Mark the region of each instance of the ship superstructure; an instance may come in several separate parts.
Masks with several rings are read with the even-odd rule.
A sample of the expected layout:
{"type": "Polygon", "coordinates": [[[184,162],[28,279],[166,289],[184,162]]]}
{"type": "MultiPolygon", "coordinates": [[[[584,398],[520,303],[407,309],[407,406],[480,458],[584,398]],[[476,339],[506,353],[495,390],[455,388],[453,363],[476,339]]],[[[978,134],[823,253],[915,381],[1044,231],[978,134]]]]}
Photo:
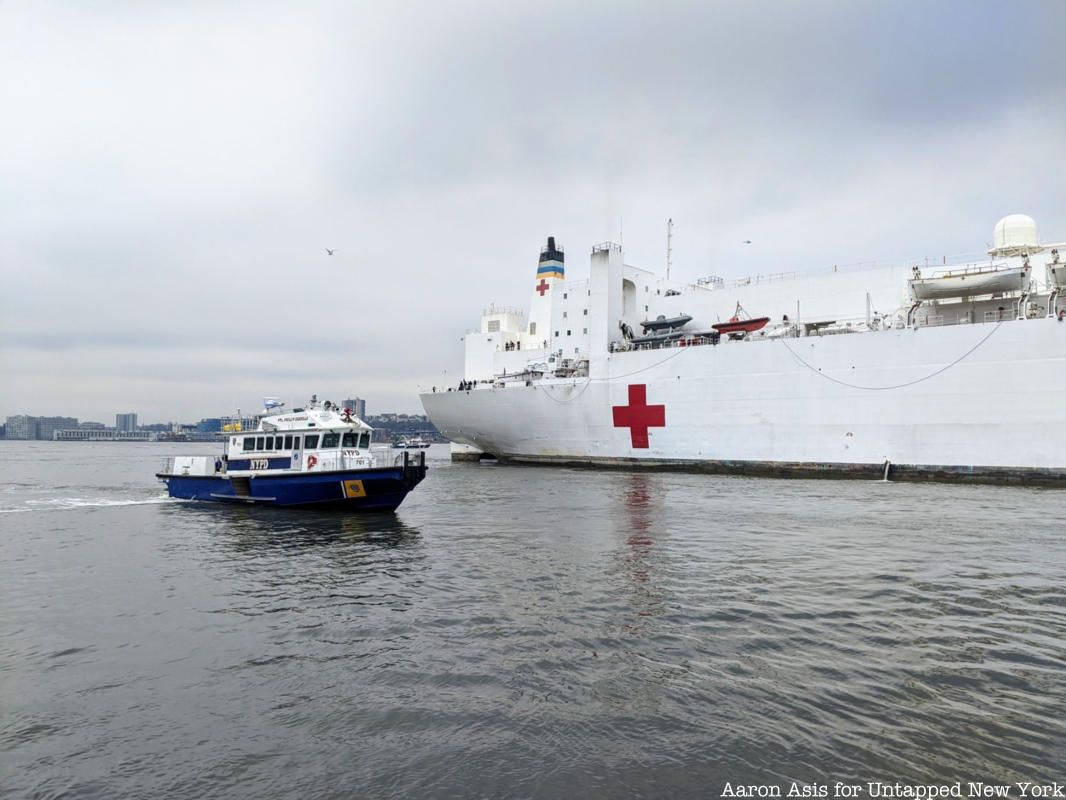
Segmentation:
{"type": "Polygon", "coordinates": [[[908,265],[807,274],[781,273],[729,281],[711,276],[693,283],[678,282],[626,263],[621,246],[609,242],[592,248],[588,280],[567,280],[562,249],[550,238],[538,263],[528,319],[515,309],[487,309],[479,330],[466,335],[464,378],[459,386],[422,394],[427,415],[460,452],[515,461],[665,467],[791,475],[859,475],[1025,481],[1066,485],[1066,274],[1057,245],[1040,245],[1033,220],[1014,214],[998,222],[988,257],[952,266],[908,265]]]}

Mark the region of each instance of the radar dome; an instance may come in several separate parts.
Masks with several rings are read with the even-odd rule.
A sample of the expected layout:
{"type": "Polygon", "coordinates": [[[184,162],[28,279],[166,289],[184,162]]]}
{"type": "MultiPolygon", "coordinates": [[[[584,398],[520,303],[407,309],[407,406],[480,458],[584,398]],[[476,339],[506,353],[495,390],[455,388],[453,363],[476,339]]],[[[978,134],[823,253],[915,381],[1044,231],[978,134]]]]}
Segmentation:
{"type": "Polygon", "coordinates": [[[1036,223],[1031,217],[1023,214],[1013,214],[1003,218],[996,224],[993,234],[993,245],[988,253],[992,255],[1005,256],[1016,255],[1027,252],[1032,253],[1039,252],[1041,248],[1038,241],[1036,223]]]}

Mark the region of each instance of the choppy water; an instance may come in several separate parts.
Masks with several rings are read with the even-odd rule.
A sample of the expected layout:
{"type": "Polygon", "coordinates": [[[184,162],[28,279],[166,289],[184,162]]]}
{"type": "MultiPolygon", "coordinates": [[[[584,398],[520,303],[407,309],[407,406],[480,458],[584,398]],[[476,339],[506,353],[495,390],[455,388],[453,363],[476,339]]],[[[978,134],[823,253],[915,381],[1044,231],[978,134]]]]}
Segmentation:
{"type": "Polygon", "coordinates": [[[778,480],[449,464],[445,448],[434,448],[430,475],[395,515],[356,517],[167,501],[152,475],[163,457],[189,445],[0,442],[0,794],[13,797],[141,798],[522,797],[717,797],[724,784],[889,780],[910,783],[1049,781],[1066,779],[1066,494],[1014,488],[778,480]]]}

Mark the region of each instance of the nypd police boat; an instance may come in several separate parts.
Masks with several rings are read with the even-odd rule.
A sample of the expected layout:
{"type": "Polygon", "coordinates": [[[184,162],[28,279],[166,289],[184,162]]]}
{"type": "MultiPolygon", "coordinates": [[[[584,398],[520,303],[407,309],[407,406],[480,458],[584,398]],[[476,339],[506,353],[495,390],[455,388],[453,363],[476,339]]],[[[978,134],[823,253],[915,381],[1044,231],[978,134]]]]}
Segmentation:
{"type": "Polygon", "coordinates": [[[166,484],[170,497],[216,502],[359,511],[392,511],[426,475],[425,453],[392,453],[390,448],[371,450],[373,429],[350,412],[328,401],[320,404],[314,396],[308,406],[271,414],[266,408],[254,431],[227,431],[225,451],[220,457],[199,455],[167,457],[163,470],[155,475],[166,484]]]}

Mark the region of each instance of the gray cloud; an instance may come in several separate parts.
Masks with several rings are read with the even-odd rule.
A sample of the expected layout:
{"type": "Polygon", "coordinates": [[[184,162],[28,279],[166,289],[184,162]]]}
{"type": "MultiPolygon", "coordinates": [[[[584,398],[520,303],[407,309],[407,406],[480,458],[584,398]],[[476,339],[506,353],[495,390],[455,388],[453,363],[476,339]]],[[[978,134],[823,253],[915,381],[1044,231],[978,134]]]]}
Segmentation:
{"type": "Polygon", "coordinates": [[[0,103],[11,121],[0,129],[0,413],[64,413],[100,418],[134,406],[147,419],[185,419],[253,404],[262,394],[367,396],[375,408],[415,411],[417,385],[444,384],[462,368],[460,338],[489,302],[523,306],[542,237],[554,233],[568,248],[571,276],[583,275],[589,246],[624,231],[629,262],[654,268],[663,262],[665,218],[676,220],[675,274],[686,277],[813,269],[872,259],[891,262],[981,251],[997,218],[1017,210],[1034,215],[1047,238],[1065,238],[1066,100],[1056,39],[1066,27],[1066,6],[1055,3],[637,3],[543,4],[423,3],[356,6],[324,2],[293,6],[265,4],[50,6],[12,3],[0,7],[0,103]]]}

